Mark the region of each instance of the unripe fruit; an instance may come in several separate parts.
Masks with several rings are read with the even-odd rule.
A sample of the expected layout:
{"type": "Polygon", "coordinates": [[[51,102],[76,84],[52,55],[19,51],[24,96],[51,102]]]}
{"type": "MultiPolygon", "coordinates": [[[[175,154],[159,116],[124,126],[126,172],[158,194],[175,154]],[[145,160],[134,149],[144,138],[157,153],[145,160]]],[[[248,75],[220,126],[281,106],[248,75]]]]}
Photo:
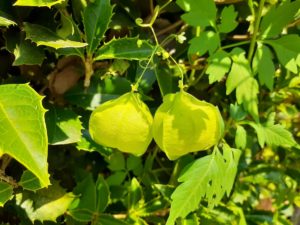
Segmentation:
{"type": "Polygon", "coordinates": [[[141,101],[138,94],[133,92],[131,92],[123,95],[116,99],[101,104],[91,115],[89,123],[89,131],[93,140],[99,144],[118,149],[123,152],[131,153],[137,156],[142,155],[146,150],[152,139],[152,134],[151,130],[152,128],[153,118],[146,104],[141,101]]]}
{"type": "Polygon", "coordinates": [[[169,94],[164,96],[163,103],[157,110],[154,117],[153,126],[153,135],[155,140],[158,145],[166,154],[169,159],[174,160],[190,152],[205,150],[217,144],[222,135],[224,127],[224,124],[218,108],[209,103],[199,100],[188,93],[181,91],[174,94],[169,94]]]}

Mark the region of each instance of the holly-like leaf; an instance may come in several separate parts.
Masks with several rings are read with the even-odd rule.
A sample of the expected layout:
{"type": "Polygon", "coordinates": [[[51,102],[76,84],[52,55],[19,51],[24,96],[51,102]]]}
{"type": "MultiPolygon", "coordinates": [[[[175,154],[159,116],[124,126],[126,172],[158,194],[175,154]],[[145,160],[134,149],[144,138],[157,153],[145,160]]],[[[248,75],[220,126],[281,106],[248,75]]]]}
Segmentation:
{"type": "Polygon", "coordinates": [[[153,51],[153,47],[145,40],[141,40],[136,37],[132,38],[127,38],[113,39],[109,42],[104,44],[95,54],[95,56],[94,60],[113,59],[118,59],[137,60],[141,60],[146,59],[150,57],[153,51]]]}
{"type": "Polygon", "coordinates": [[[53,6],[54,5],[59,4],[64,2],[66,0],[18,0],[13,4],[16,6],[25,6],[42,7],[49,7],[49,8],[53,6]]]}
{"type": "Polygon", "coordinates": [[[218,34],[212,31],[205,31],[207,32],[202,32],[199,37],[195,37],[189,41],[190,45],[188,52],[188,55],[195,54],[201,56],[204,54],[208,51],[210,55],[218,48],[220,44],[220,40],[218,34]]]}
{"type": "Polygon", "coordinates": [[[87,44],[85,43],[70,40],[62,38],[59,36],[53,31],[43,26],[36,24],[31,24],[26,22],[25,24],[24,22],[24,29],[26,33],[26,39],[29,39],[36,43],[38,46],[42,45],[50,47],[57,49],[62,48],[81,48],[87,46],[87,44]]]}
{"type": "Polygon", "coordinates": [[[12,197],[13,192],[13,188],[10,184],[0,181],[0,207],[3,207],[6,202],[12,197]]]}
{"type": "Polygon", "coordinates": [[[276,7],[276,5],[273,6],[270,10],[263,18],[260,24],[261,35],[263,39],[270,38],[268,37],[273,37],[280,34],[285,26],[287,26],[290,22],[294,20],[294,17],[300,7],[300,1],[295,1],[291,2],[290,0],[284,2],[280,5],[276,7]]]}
{"type": "Polygon", "coordinates": [[[48,145],[44,115],[46,110],[42,107],[42,97],[37,94],[28,84],[11,84],[7,85],[0,85],[0,155],[5,153],[13,157],[39,178],[42,186],[49,186],[49,180],[47,159],[48,153],[47,149],[48,145]]]}
{"type": "Polygon", "coordinates": [[[87,48],[88,54],[93,54],[96,49],[99,45],[100,42],[103,38],[106,31],[111,20],[113,8],[111,4],[110,5],[110,0],[96,0],[91,2],[90,2],[86,8],[85,9],[83,15],[83,21],[86,38],[87,44],[88,42],[88,46],[87,48]]]}
{"type": "Polygon", "coordinates": [[[259,81],[261,85],[265,84],[270,90],[273,90],[275,72],[275,68],[274,64],[272,60],[272,56],[271,52],[267,46],[263,45],[259,45],[256,50],[256,52],[253,61],[253,67],[254,73],[258,72],[258,75],[259,81]]]}
{"type": "Polygon", "coordinates": [[[210,57],[208,67],[206,71],[209,77],[209,83],[211,84],[217,81],[220,81],[229,70],[231,66],[231,59],[229,58],[227,53],[223,51],[218,51],[210,57]]]}
{"type": "Polygon", "coordinates": [[[287,69],[296,74],[298,70],[297,66],[300,66],[300,62],[299,58],[300,52],[300,39],[299,35],[293,34],[289,35],[287,35],[275,40],[265,40],[264,43],[271,45],[274,49],[276,53],[277,57],[281,64],[285,66],[286,68],[287,69]]]}
{"type": "Polygon", "coordinates": [[[41,65],[45,57],[44,51],[40,48],[38,47],[30,41],[28,40],[21,40],[19,44],[17,44],[14,50],[15,60],[13,63],[14,66],[25,65],[41,65]]]}
{"type": "Polygon", "coordinates": [[[51,221],[56,222],[57,217],[63,215],[67,210],[71,204],[76,198],[73,193],[66,193],[56,182],[48,188],[39,190],[35,193],[31,192],[24,192],[16,195],[16,204],[20,206],[20,207],[24,209],[28,217],[33,223],[37,220],[42,222],[45,221],[51,221]]]}
{"type": "Polygon", "coordinates": [[[16,25],[16,22],[12,19],[10,15],[9,15],[4,12],[0,11],[0,27],[2,26],[7,27],[12,25],[16,25]]]}
{"type": "Polygon", "coordinates": [[[235,6],[231,5],[227,7],[224,7],[221,14],[221,22],[218,27],[219,28],[219,32],[224,33],[228,33],[232,31],[237,27],[238,23],[236,20],[236,18],[238,14],[234,9],[234,7],[235,6]]]}
{"type": "Polygon", "coordinates": [[[172,195],[172,203],[169,217],[167,221],[167,225],[173,225],[178,217],[184,218],[191,212],[197,209],[200,202],[203,198],[207,199],[209,208],[212,208],[220,202],[225,193],[229,194],[232,188],[236,173],[239,158],[241,154],[239,150],[230,148],[226,144],[223,148],[223,156],[220,152],[217,147],[212,154],[201,158],[193,162],[185,168],[178,180],[182,183],[175,190],[172,195]]]}
{"type": "Polygon", "coordinates": [[[65,99],[69,101],[69,102],[73,104],[89,110],[93,110],[102,103],[108,100],[114,99],[131,90],[130,82],[127,79],[120,77],[107,78],[103,80],[98,79],[92,77],[91,84],[88,88],[84,89],[82,83],[80,83],[72,89],[65,94],[65,99]]]}
{"type": "Polygon", "coordinates": [[[243,104],[244,108],[251,114],[256,121],[258,121],[258,102],[257,95],[259,92],[257,81],[253,78],[250,66],[248,61],[245,57],[245,53],[242,49],[236,48],[232,51],[232,61],[233,61],[231,69],[226,82],[226,94],[230,94],[236,88],[236,96],[238,104],[243,104]]]}
{"type": "Polygon", "coordinates": [[[56,145],[75,143],[79,141],[81,137],[81,129],[82,131],[81,121],[79,120],[79,116],[77,115],[71,110],[64,108],[60,108],[52,106],[51,107],[50,105],[49,110],[46,114],[46,119],[48,134],[49,144],[56,145]]]}
{"type": "Polygon", "coordinates": [[[177,0],[176,2],[183,10],[187,12],[182,17],[183,20],[188,24],[192,26],[198,26],[203,27],[215,25],[216,16],[217,10],[216,6],[213,0],[196,0],[198,1],[192,0],[177,0]]]}

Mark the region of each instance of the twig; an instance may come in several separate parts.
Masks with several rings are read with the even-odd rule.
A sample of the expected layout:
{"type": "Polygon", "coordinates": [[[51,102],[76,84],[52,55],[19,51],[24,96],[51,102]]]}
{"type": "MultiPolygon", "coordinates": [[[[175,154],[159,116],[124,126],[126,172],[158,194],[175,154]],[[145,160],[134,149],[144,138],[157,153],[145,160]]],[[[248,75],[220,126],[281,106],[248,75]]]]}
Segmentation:
{"type": "Polygon", "coordinates": [[[17,188],[19,186],[17,182],[11,177],[6,175],[4,172],[5,171],[0,170],[0,181],[3,181],[9,184],[15,188],[17,188]]]}
{"type": "Polygon", "coordinates": [[[158,37],[174,29],[179,26],[183,25],[185,23],[181,20],[179,20],[169,26],[157,32],[156,35],[158,37]]]}

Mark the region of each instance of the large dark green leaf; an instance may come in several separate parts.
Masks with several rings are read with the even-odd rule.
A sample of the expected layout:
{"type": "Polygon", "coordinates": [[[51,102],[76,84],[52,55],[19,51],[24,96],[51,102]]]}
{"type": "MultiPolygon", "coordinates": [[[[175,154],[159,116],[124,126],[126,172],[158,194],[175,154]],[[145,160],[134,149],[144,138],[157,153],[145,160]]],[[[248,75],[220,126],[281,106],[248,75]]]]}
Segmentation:
{"type": "Polygon", "coordinates": [[[109,42],[104,44],[95,54],[95,60],[112,59],[117,59],[138,60],[147,59],[152,54],[153,50],[153,48],[147,41],[138,39],[139,38],[122,38],[118,39],[113,39],[109,42]]]}
{"type": "Polygon", "coordinates": [[[76,143],[76,142],[80,141],[82,128],[81,123],[79,119],[79,116],[77,115],[71,110],[64,108],[60,108],[52,106],[51,107],[50,105],[49,110],[46,114],[46,118],[49,144],[55,145],[64,144],[76,143]]]}
{"type": "Polygon", "coordinates": [[[84,47],[88,44],[84,43],[70,40],[62,38],[59,36],[54,32],[46,27],[36,24],[24,23],[24,29],[26,33],[26,38],[31,40],[37,44],[38,46],[41,45],[52,47],[56,49],[63,48],[79,48],[84,47]]]}
{"type": "Polygon", "coordinates": [[[111,20],[113,7],[111,6],[110,1],[111,0],[97,0],[90,2],[88,5],[85,9],[83,15],[83,21],[86,38],[88,45],[87,49],[89,54],[95,53],[94,52],[99,45],[100,42],[103,38],[106,31],[111,20]]]}
{"type": "Polygon", "coordinates": [[[131,90],[130,82],[127,79],[119,77],[115,77],[111,78],[107,78],[102,80],[96,78],[92,78],[90,86],[85,90],[82,84],[78,85],[65,94],[65,98],[72,104],[77,105],[86,109],[93,110],[102,103],[108,100],[116,98],[125,93],[131,90]]]}
{"type": "Polygon", "coordinates": [[[49,180],[47,159],[48,151],[48,143],[45,122],[44,115],[46,110],[42,107],[42,97],[37,94],[28,84],[11,84],[9,85],[1,85],[0,88],[0,156],[6,153],[14,158],[22,164],[35,175],[39,178],[43,186],[49,186],[49,180]]]}

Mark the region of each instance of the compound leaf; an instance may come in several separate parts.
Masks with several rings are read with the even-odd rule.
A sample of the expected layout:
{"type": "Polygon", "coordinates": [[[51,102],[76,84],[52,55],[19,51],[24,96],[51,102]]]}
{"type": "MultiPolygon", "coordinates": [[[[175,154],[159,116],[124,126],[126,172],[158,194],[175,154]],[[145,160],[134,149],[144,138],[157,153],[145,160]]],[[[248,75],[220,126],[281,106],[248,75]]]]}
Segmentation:
{"type": "Polygon", "coordinates": [[[281,33],[284,27],[288,25],[291,21],[293,21],[295,15],[299,9],[300,7],[300,1],[296,1],[290,2],[291,1],[286,1],[277,7],[274,5],[266,15],[264,16],[260,25],[260,29],[262,33],[261,35],[263,39],[276,36],[277,35],[281,33]]]}
{"type": "Polygon", "coordinates": [[[191,212],[197,209],[201,199],[206,198],[209,207],[212,208],[220,202],[225,193],[229,194],[231,190],[236,173],[238,161],[240,156],[240,151],[236,149],[232,149],[228,146],[224,144],[223,151],[223,156],[217,147],[212,154],[201,158],[193,162],[186,167],[178,180],[181,184],[176,188],[171,197],[173,201],[172,202],[169,217],[167,221],[167,225],[175,224],[176,218],[180,217],[184,218],[191,212]],[[230,179],[226,178],[230,177],[230,179]]]}
{"type": "Polygon", "coordinates": [[[221,14],[221,22],[218,27],[219,27],[219,32],[226,33],[228,33],[232,31],[237,27],[238,23],[236,20],[236,18],[238,14],[234,9],[234,7],[235,6],[231,5],[227,7],[224,7],[221,14]]]}

